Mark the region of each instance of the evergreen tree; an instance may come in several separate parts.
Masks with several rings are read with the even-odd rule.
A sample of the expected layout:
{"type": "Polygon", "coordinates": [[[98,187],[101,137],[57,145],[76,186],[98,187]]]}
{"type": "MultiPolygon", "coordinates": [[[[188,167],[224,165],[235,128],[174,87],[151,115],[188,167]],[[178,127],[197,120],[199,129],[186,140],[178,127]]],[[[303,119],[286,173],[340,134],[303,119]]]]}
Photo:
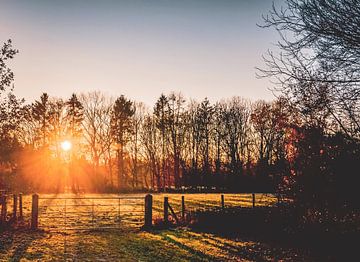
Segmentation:
{"type": "Polygon", "coordinates": [[[43,93],[40,98],[40,101],[36,100],[34,104],[32,106],[32,115],[34,119],[34,120],[38,122],[39,130],[38,140],[40,140],[40,146],[44,147],[48,141],[47,142],[47,138],[49,131],[49,122],[51,118],[50,105],[49,97],[47,93],[43,93]]]}
{"type": "Polygon", "coordinates": [[[160,131],[161,135],[161,159],[162,157],[161,169],[163,181],[162,187],[165,192],[166,184],[165,160],[166,153],[165,148],[166,150],[167,132],[166,134],[167,128],[168,116],[167,112],[168,106],[168,98],[163,94],[162,93],[160,97],[157,101],[154,108],[154,115],[157,129],[160,131]]]}
{"type": "Polygon", "coordinates": [[[81,135],[82,127],[81,127],[84,116],[83,107],[82,103],[77,98],[76,94],[72,94],[71,98],[65,103],[67,108],[66,112],[66,116],[68,124],[69,133],[72,139],[78,138],[81,135]]]}
{"type": "Polygon", "coordinates": [[[126,145],[130,139],[130,136],[132,132],[132,117],[134,116],[135,112],[133,105],[133,102],[127,99],[122,95],[115,101],[112,112],[111,123],[111,133],[114,139],[117,144],[118,174],[118,184],[120,188],[122,182],[126,183],[126,181],[122,181],[125,177],[126,180],[125,172],[124,157],[125,149],[126,145]]]}

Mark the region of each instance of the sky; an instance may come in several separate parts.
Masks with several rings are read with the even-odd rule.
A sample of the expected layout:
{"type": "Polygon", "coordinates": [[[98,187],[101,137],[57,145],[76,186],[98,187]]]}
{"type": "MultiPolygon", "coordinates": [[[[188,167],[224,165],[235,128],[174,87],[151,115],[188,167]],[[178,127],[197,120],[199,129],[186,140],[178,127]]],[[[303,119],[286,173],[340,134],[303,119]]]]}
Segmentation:
{"type": "Polygon", "coordinates": [[[272,30],[259,28],[256,24],[262,22],[261,16],[269,11],[272,5],[272,0],[144,0],[119,0],[115,1],[73,0],[54,1],[36,0],[1,0],[0,13],[0,43],[10,38],[20,54],[9,64],[15,74],[15,94],[31,102],[45,92],[54,97],[68,98],[71,94],[98,90],[115,97],[123,94],[131,99],[143,102],[148,105],[153,105],[161,93],[180,92],[187,98],[201,100],[207,97],[214,102],[223,98],[239,96],[253,100],[261,99],[270,100],[274,97],[269,89],[273,86],[269,79],[256,79],[256,67],[264,66],[261,56],[278,41],[278,35],[272,30]]]}

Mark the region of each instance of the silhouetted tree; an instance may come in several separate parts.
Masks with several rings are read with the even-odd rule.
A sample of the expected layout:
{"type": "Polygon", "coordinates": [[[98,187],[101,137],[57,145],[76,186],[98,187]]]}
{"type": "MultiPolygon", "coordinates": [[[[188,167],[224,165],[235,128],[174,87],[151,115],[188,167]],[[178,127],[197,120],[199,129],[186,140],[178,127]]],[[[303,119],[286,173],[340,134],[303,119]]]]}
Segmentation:
{"type": "Polygon", "coordinates": [[[24,119],[22,109],[22,103],[25,101],[17,99],[14,95],[10,93],[5,99],[1,99],[0,104],[0,170],[0,188],[4,188],[6,184],[9,188],[10,179],[14,178],[13,173],[17,171],[18,166],[17,162],[16,155],[21,148],[21,144],[18,138],[20,131],[20,124],[24,119]]]}
{"type": "Polygon", "coordinates": [[[66,129],[67,124],[65,120],[65,105],[62,99],[51,99],[49,105],[49,132],[48,130],[49,136],[49,144],[56,148],[56,157],[60,157],[60,143],[63,139],[66,129]]]}
{"type": "Polygon", "coordinates": [[[162,158],[161,164],[162,186],[162,187],[165,192],[166,188],[166,173],[167,173],[165,164],[167,143],[168,138],[167,135],[168,110],[168,98],[164,95],[162,94],[157,101],[154,107],[154,112],[153,112],[155,119],[156,126],[160,132],[161,134],[161,160],[162,158]]]}
{"type": "Polygon", "coordinates": [[[360,136],[360,114],[359,110],[360,98],[359,86],[360,80],[360,41],[359,37],[360,31],[358,25],[360,21],[360,2],[350,0],[340,0],[336,1],[328,0],[321,1],[313,0],[286,0],[282,8],[273,7],[272,11],[265,17],[263,27],[274,27],[279,33],[281,39],[278,44],[280,51],[279,56],[270,51],[265,58],[266,68],[260,70],[260,75],[274,77],[278,80],[281,86],[280,90],[285,94],[296,104],[300,104],[306,110],[314,111],[313,116],[321,109],[321,115],[328,115],[345,134],[360,136]]]}
{"type": "Polygon", "coordinates": [[[225,150],[226,154],[229,159],[229,169],[232,175],[238,175],[242,174],[243,168],[243,163],[246,159],[245,152],[247,143],[249,143],[248,138],[248,134],[250,126],[250,111],[249,104],[244,100],[238,98],[234,98],[228,101],[222,113],[222,119],[224,127],[224,135],[225,150]]]}
{"type": "Polygon", "coordinates": [[[129,142],[132,131],[132,124],[133,120],[132,118],[135,112],[133,105],[133,102],[127,99],[122,95],[117,99],[116,98],[113,108],[112,112],[111,125],[112,134],[114,138],[115,143],[117,143],[118,172],[118,179],[119,187],[124,185],[120,183],[126,183],[125,178],[126,180],[124,161],[125,145],[129,142]]]}
{"type": "Polygon", "coordinates": [[[154,118],[150,115],[145,115],[144,122],[142,128],[140,132],[141,141],[144,148],[147,163],[151,176],[151,188],[155,190],[155,182],[157,190],[161,190],[161,171],[160,173],[161,165],[161,156],[160,158],[161,151],[159,148],[156,123],[154,118]]]}
{"type": "Polygon", "coordinates": [[[12,59],[18,52],[18,50],[14,49],[12,45],[12,42],[9,38],[3,45],[0,50],[0,91],[4,91],[6,88],[10,86],[14,79],[14,75],[12,71],[6,64],[7,60],[12,59]]]}
{"type": "Polygon", "coordinates": [[[48,141],[49,128],[51,117],[50,104],[49,97],[47,93],[43,93],[40,98],[40,100],[36,100],[34,104],[33,102],[32,109],[32,115],[34,119],[34,120],[38,122],[39,134],[40,145],[41,147],[45,147],[47,145],[48,141]]]}
{"type": "Polygon", "coordinates": [[[210,142],[211,142],[210,138],[212,131],[212,124],[214,109],[210,102],[206,97],[201,103],[198,108],[196,118],[196,120],[198,123],[199,130],[200,134],[201,144],[201,148],[203,163],[202,171],[204,177],[209,176],[210,170],[210,142]]]}
{"type": "MultiPolygon", "coordinates": [[[[111,134],[111,128],[112,106],[113,108],[112,100],[99,92],[92,92],[85,94],[81,94],[79,99],[84,108],[83,110],[84,118],[82,122],[83,134],[83,148],[84,152],[90,159],[92,167],[92,174],[96,177],[96,181],[100,182],[98,177],[100,170],[100,164],[105,164],[109,165],[108,172],[110,183],[112,183],[111,160],[111,152],[110,152],[113,141],[113,137],[111,134]]],[[[102,178],[101,181],[101,185],[104,185],[106,179],[102,178]]]]}
{"type": "Polygon", "coordinates": [[[184,139],[185,132],[184,119],[184,106],[185,100],[180,93],[177,95],[173,93],[168,97],[168,118],[167,125],[170,135],[170,139],[172,146],[173,164],[174,184],[177,189],[180,185],[180,162],[181,158],[182,146],[184,139]]]}
{"type": "MultiPolygon", "coordinates": [[[[138,174],[140,171],[140,162],[139,164],[141,146],[140,143],[140,134],[141,130],[143,127],[144,115],[145,107],[143,103],[135,102],[133,104],[134,114],[132,118],[132,128],[130,142],[130,151],[131,165],[132,181],[132,185],[133,189],[138,187],[139,179],[138,174]]],[[[144,178],[143,181],[146,185],[147,182],[146,177],[144,174],[144,178]]]]}
{"type": "Polygon", "coordinates": [[[76,95],[77,94],[72,94],[71,98],[65,103],[66,105],[66,116],[68,124],[68,127],[70,135],[73,139],[77,138],[81,135],[82,129],[82,123],[84,116],[83,109],[84,109],[82,104],[78,99],[76,95]]]}
{"type": "Polygon", "coordinates": [[[215,174],[220,174],[222,163],[221,156],[223,144],[223,142],[225,135],[222,118],[225,109],[224,107],[224,103],[216,103],[214,107],[214,113],[213,120],[214,126],[213,131],[213,135],[215,150],[215,174]]]}

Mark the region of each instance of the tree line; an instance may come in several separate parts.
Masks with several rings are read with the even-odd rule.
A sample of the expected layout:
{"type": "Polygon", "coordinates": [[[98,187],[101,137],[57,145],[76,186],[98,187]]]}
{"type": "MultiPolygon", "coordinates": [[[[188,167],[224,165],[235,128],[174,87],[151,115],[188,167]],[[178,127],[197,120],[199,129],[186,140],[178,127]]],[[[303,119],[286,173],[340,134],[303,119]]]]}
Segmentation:
{"type": "Polygon", "coordinates": [[[223,190],[274,190],[274,177],[280,172],[277,167],[281,161],[287,161],[288,153],[286,147],[291,141],[292,128],[288,123],[291,117],[285,99],[279,99],[273,102],[258,101],[253,102],[237,97],[217,102],[213,104],[206,98],[200,102],[194,100],[186,101],[182,95],[174,93],[160,96],[152,108],[148,108],[142,103],[130,100],[123,95],[115,99],[107,96],[98,91],[73,95],[67,100],[50,97],[45,93],[30,105],[21,100],[17,100],[13,93],[2,99],[8,112],[4,115],[2,133],[9,136],[3,138],[1,158],[5,172],[2,172],[2,184],[33,189],[62,190],[67,175],[73,189],[90,188],[101,191],[111,191],[131,189],[148,189],[162,191],[184,188],[200,188],[223,190]],[[73,146],[70,152],[64,152],[60,145],[63,140],[70,140],[73,146]]]}
{"type": "Polygon", "coordinates": [[[147,107],[143,103],[131,100],[122,95],[116,98],[107,96],[98,91],[72,95],[69,99],[54,98],[44,93],[32,103],[26,103],[23,99],[19,99],[12,93],[13,72],[7,67],[6,60],[13,58],[17,52],[10,40],[2,46],[1,69],[1,141],[0,158],[1,164],[0,187],[25,191],[47,191],[60,192],[69,186],[73,191],[90,190],[96,191],[147,190],[165,191],[182,189],[236,191],[275,191],[290,169],[284,167],[292,164],[296,137],[294,126],[299,119],[294,109],[283,97],[271,102],[260,101],[254,102],[237,97],[212,103],[206,98],[202,101],[187,100],[179,93],[161,94],[152,107],[147,107]],[[65,140],[71,141],[72,148],[68,153],[61,149],[61,143],[65,140]]]}

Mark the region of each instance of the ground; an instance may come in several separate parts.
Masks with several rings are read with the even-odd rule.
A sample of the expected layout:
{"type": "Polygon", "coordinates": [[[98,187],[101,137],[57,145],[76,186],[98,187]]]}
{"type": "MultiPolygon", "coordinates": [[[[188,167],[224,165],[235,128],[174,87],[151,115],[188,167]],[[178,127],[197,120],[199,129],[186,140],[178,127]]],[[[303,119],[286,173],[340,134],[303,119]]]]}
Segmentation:
{"type": "Polygon", "coordinates": [[[85,232],[69,232],[65,234],[50,232],[13,231],[4,233],[0,238],[1,243],[0,252],[0,261],[277,261],[281,260],[288,261],[308,261],[305,255],[293,249],[277,247],[244,239],[230,239],[206,233],[197,233],[185,228],[148,232],[144,232],[136,230],[113,230],[85,232]]]}
{"type": "MultiPolygon", "coordinates": [[[[46,227],[35,232],[27,229],[4,231],[0,237],[0,261],[272,261],[276,260],[293,261],[307,261],[308,259],[304,253],[289,247],[283,247],[273,244],[263,243],[239,237],[226,237],[213,234],[193,231],[186,227],[162,230],[141,231],[136,223],[128,223],[115,221],[116,227],[109,229],[95,230],[91,227],[87,230],[72,230],[70,226],[66,230],[53,227],[46,227]]],[[[186,202],[189,209],[198,207],[201,202],[204,209],[206,205],[220,205],[220,194],[208,194],[206,195],[185,195],[186,202]]],[[[251,195],[225,195],[225,202],[229,205],[239,204],[244,205],[251,204],[251,195]]],[[[154,195],[154,210],[161,209],[163,195],[154,195]]],[[[169,195],[169,201],[178,211],[180,195],[169,195]]],[[[29,215],[29,196],[23,200],[26,207],[25,215],[29,215]]],[[[43,199],[48,205],[46,211],[52,211],[58,205],[51,206],[48,199],[43,199]]],[[[75,205],[71,202],[67,204],[67,212],[74,212],[75,205]]],[[[46,220],[47,224],[61,224],[61,219],[46,220]]],[[[93,208],[93,204],[85,201],[83,208],[93,208]]],[[[264,203],[274,201],[270,196],[264,196],[264,203]]],[[[121,217],[127,213],[125,204],[121,209],[121,217]]],[[[118,211],[116,207],[112,211],[115,219],[118,211]]],[[[86,197],[100,197],[100,195],[86,195],[86,197]]],[[[100,217],[96,217],[94,224],[89,225],[96,225],[100,217]]],[[[99,200],[105,206],[105,200],[99,200]]],[[[101,218],[108,218],[108,216],[101,215],[101,218]]],[[[65,195],[58,195],[57,198],[61,198],[65,195]]],[[[64,201],[59,199],[53,201],[64,201]]],[[[40,197],[50,197],[43,195],[40,197]]]]}

